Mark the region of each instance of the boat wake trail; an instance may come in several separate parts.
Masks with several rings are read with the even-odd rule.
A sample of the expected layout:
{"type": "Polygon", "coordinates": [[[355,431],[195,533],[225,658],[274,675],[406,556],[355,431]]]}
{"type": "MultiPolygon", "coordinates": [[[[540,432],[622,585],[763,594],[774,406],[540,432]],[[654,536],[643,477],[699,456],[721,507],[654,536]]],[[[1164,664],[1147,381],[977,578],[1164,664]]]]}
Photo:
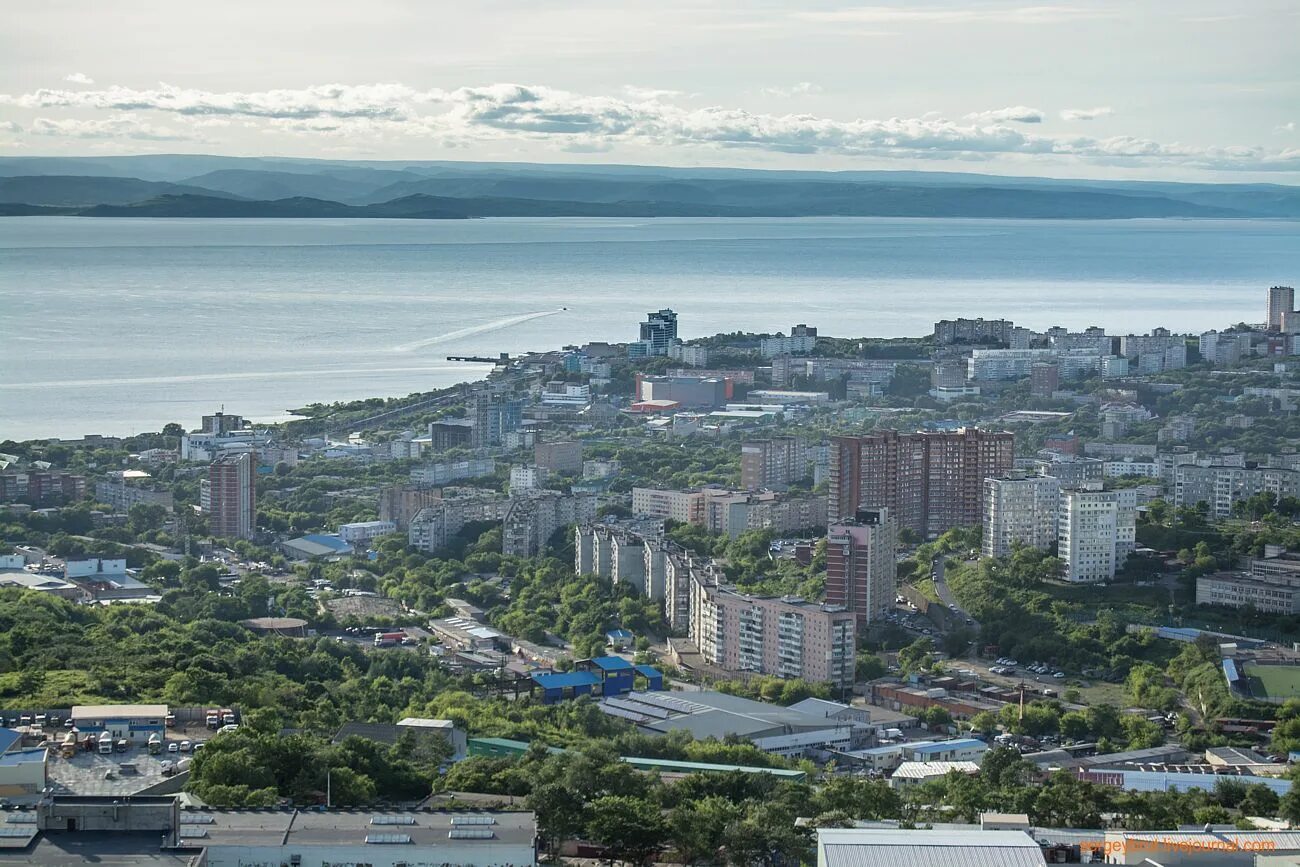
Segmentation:
{"type": "Polygon", "coordinates": [[[391,351],[403,353],[415,351],[426,347],[475,335],[503,330],[533,320],[558,314],[562,310],[548,310],[507,317],[478,325],[468,327],[393,347],[391,351]]]}

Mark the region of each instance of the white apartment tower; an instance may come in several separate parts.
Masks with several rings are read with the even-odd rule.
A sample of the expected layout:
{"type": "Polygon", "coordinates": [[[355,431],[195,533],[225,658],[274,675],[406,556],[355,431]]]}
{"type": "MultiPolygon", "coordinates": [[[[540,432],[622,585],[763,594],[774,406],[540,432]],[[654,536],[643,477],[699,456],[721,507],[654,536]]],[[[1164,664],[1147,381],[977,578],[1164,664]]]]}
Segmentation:
{"type": "Polygon", "coordinates": [[[1065,580],[1081,583],[1097,583],[1111,580],[1135,547],[1136,490],[1131,489],[1113,491],[1091,490],[1069,490],[1061,492],[1058,525],[1058,555],[1065,565],[1065,580]]]}
{"type": "Polygon", "coordinates": [[[1014,546],[1018,544],[1046,552],[1057,538],[1057,515],[1060,499],[1060,481],[1052,476],[1037,476],[1026,478],[989,478],[985,480],[985,505],[982,552],[984,557],[1001,557],[1010,554],[1014,546]]]}

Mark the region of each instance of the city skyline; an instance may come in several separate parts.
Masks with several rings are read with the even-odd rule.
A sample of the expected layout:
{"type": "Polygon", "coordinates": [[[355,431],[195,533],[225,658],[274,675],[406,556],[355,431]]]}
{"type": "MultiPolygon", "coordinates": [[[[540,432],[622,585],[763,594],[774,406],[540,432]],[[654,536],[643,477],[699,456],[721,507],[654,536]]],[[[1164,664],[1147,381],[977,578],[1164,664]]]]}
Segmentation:
{"type": "Polygon", "coordinates": [[[794,169],[922,169],[1065,177],[1296,181],[1300,172],[1299,85],[1286,38],[1297,22],[1296,10],[1273,0],[1252,0],[1227,14],[1216,4],[986,2],[865,5],[837,2],[751,8],[729,3],[591,7],[576,3],[539,9],[507,2],[442,11],[395,0],[376,7],[232,4],[215,20],[179,10],[141,29],[139,2],[100,12],[29,3],[0,41],[13,62],[0,71],[0,155],[88,155],[136,152],[722,166],[794,169]]]}

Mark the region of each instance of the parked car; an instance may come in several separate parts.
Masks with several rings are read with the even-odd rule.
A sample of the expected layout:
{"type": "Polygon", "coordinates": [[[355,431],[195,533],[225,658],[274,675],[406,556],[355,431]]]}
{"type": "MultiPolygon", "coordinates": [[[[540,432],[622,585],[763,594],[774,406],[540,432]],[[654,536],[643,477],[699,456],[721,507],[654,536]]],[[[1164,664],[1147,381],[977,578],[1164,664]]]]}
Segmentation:
{"type": "Polygon", "coordinates": [[[170,753],[174,753],[179,751],[179,745],[177,741],[172,741],[167,743],[167,751],[170,753]]]}
{"type": "Polygon", "coordinates": [[[190,752],[192,748],[192,743],[188,740],[182,740],[179,745],[180,752],[186,753],[190,752]]]}

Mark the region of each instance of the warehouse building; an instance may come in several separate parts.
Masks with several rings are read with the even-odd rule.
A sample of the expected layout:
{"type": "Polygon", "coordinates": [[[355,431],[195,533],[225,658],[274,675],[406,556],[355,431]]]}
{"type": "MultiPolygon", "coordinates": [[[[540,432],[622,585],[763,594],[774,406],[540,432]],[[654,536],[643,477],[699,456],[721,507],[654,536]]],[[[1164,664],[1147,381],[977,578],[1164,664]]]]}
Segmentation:
{"type": "Polygon", "coordinates": [[[529,867],[536,864],[536,819],[532,812],[477,811],[473,812],[334,810],[180,808],[177,797],[96,798],[52,796],[39,803],[35,810],[11,817],[6,844],[0,848],[0,864],[167,864],[242,867],[249,865],[367,864],[371,867],[453,864],[463,867],[529,867]]]}
{"type": "Polygon", "coordinates": [[[167,705],[142,705],[104,705],[74,706],[70,714],[76,730],[83,734],[97,734],[107,732],[113,740],[125,739],[132,742],[147,742],[151,735],[165,736],[165,719],[168,713],[167,705]]]}

